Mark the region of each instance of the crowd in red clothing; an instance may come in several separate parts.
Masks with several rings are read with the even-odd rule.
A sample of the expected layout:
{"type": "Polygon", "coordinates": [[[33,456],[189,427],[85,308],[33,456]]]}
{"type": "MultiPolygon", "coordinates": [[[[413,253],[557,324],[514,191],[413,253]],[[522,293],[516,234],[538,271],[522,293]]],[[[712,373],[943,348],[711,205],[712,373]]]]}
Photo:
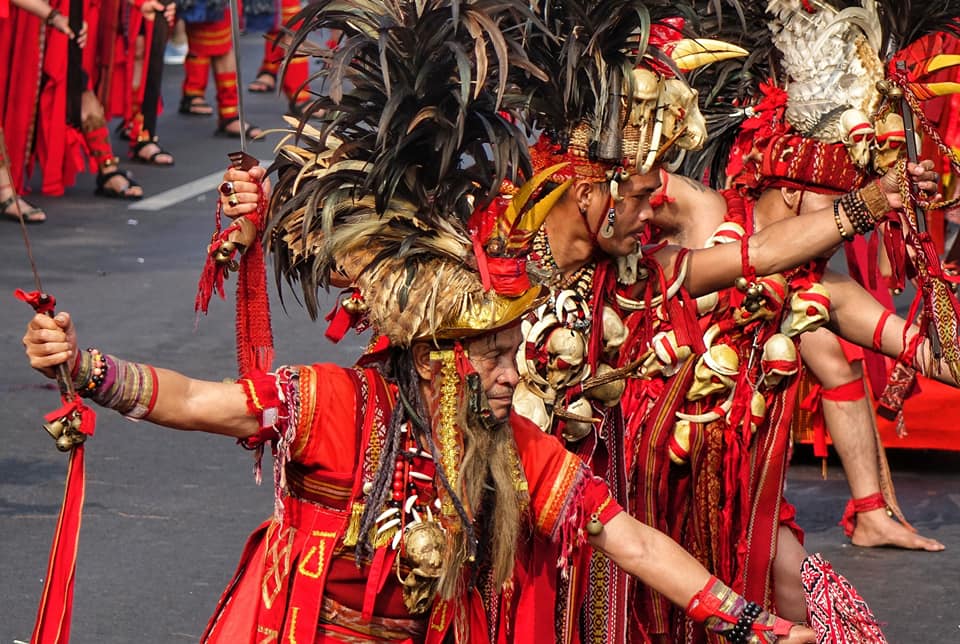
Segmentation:
{"type": "MultiPolygon", "coordinates": [[[[260,128],[239,120],[236,72],[230,29],[230,12],[225,0],[174,3],[163,0],[0,0],[0,55],[6,62],[0,69],[0,215],[9,221],[44,222],[47,213],[22,199],[32,185],[48,196],[60,196],[86,168],[96,175],[96,194],[104,198],[134,200],[142,198],[145,191],[125,167],[128,162],[162,166],[174,165],[174,155],[161,146],[156,123],[160,110],[164,49],[176,19],[184,21],[188,47],[179,113],[192,116],[213,116],[214,108],[204,98],[211,67],[215,83],[217,136],[239,137],[242,128],[250,138],[261,134],[260,128]],[[125,153],[115,149],[108,126],[116,119],[118,135],[130,143],[125,153]]],[[[265,4],[245,3],[246,24],[268,32],[263,60],[250,92],[274,91],[282,52],[273,42],[282,24],[295,16],[300,7],[298,0],[282,0],[265,4]]],[[[294,110],[307,99],[308,62],[304,58],[289,64],[281,87],[294,110]]]]}

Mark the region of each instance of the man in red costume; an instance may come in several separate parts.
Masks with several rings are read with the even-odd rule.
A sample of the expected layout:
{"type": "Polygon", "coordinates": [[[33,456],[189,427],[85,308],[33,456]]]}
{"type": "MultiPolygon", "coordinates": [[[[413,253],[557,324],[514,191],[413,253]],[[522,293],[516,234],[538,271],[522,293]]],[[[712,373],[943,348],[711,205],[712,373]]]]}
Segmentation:
{"type": "Polygon", "coordinates": [[[218,121],[215,135],[239,138],[242,130],[248,138],[256,138],[262,131],[252,124],[241,124],[239,116],[236,64],[231,37],[231,24],[230,9],[223,0],[197,0],[181,10],[180,16],[185,20],[189,50],[184,65],[184,78],[180,108],[181,113],[202,116],[212,113],[204,98],[211,67],[214,75],[218,121]]]}
{"type": "MultiPolygon", "coordinates": [[[[4,27],[10,30],[0,43],[9,53],[9,64],[2,69],[0,80],[5,90],[2,118],[9,154],[8,165],[15,189],[22,191],[35,166],[39,166],[43,177],[41,192],[58,197],[70,185],[89,159],[91,169],[97,173],[97,195],[128,199],[140,199],[144,193],[128,172],[119,169],[119,160],[112,149],[103,106],[91,88],[89,69],[75,69],[81,76],[79,96],[67,96],[68,36],[46,26],[39,18],[15,10],[4,27]],[[80,123],[67,124],[66,118],[68,101],[78,101],[80,106],[80,123]]],[[[68,0],[61,0],[53,6],[61,13],[68,13],[68,0]]],[[[88,41],[95,42],[98,36],[91,28],[88,41]]]]}
{"type": "MultiPolygon", "coordinates": [[[[541,289],[518,275],[483,275],[487,257],[466,232],[464,222],[488,195],[499,195],[502,177],[494,170],[503,159],[522,159],[527,147],[517,124],[500,113],[497,78],[489,76],[465,104],[447,100],[464,70],[453,51],[488,46],[488,40],[516,37],[516,22],[529,19],[526,2],[502,5],[489,19],[499,32],[471,35],[458,4],[435,4],[391,27],[401,43],[425,25],[438,26],[435,84],[392,114],[383,137],[365,136],[385,113],[378,104],[342,111],[324,134],[304,123],[302,136],[288,142],[277,161],[278,183],[270,202],[270,249],[287,279],[300,282],[308,311],[316,315],[316,288],[330,284],[334,272],[356,287],[348,306],[384,339],[354,367],[327,365],[252,368],[235,383],[209,382],[92,351],[78,352],[75,330],[68,315],[34,317],[24,338],[32,365],[52,376],[52,367],[67,361],[77,388],[101,405],[172,428],[198,430],[235,437],[252,450],[270,446],[274,456],[276,503],[273,517],[255,532],[202,640],[211,642],[296,641],[480,642],[551,641],[539,616],[553,616],[555,568],[568,568],[587,542],[689,610],[690,617],[738,642],[810,642],[812,630],[783,621],[732,593],[671,541],[626,515],[600,479],[555,439],[510,413],[522,316],[538,303],[541,289]],[[450,135],[419,117],[426,110],[442,111],[445,121],[473,123],[437,165],[437,142],[450,135]],[[404,180],[394,185],[372,179],[399,166],[404,180]],[[467,182],[457,162],[467,157],[480,162],[467,182]],[[415,137],[398,143],[390,134],[399,132],[415,137]],[[313,205],[322,194],[325,216],[313,205]]],[[[380,62],[380,40],[337,13],[316,12],[317,22],[353,31],[355,64],[365,69],[380,62]]],[[[505,69],[528,62],[516,46],[496,66],[505,69]]],[[[235,185],[222,188],[221,201],[236,206],[235,185]]],[[[392,19],[369,8],[366,23],[392,19]]],[[[347,93],[343,105],[362,105],[347,93]]],[[[363,87],[364,96],[388,96],[363,87]]]]}
{"type": "MultiPolygon", "coordinates": [[[[763,275],[744,254],[743,278],[737,287],[696,300],[704,348],[699,352],[682,339],[673,319],[655,316],[664,321],[648,331],[649,344],[641,344],[630,356],[649,347],[655,351],[644,372],[660,376],[650,383],[631,382],[623,402],[628,423],[627,448],[635,467],[635,516],[660,528],[682,543],[716,574],[749,597],[800,619],[807,611],[800,589],[800,560],[804,555],[791,507],[782,498],[799,361],[796,343],[800,338],[830,320],[830,328],[855,343],[898,357],[904,349],[905,321],[890,314],[865,291],[848,280],[823,271],[823,260],[783,274],[763,275]]],[[[843,193],[867,184],[866,173],[855,163],[856,141],[830,143],[804,136],[785,123],[786,92],[768,86],[763,103],[753,107],[729,169],[739,190],[716,194],[698,183],[665,175],[656,216],[648,214],[666,239],[686,245],[747,247],[746,239],[776,222],[834,206],[837,217],[846,204],[843,193]]],[[[705,636],[676,617],[655,593],[643,593],[641,619],[647,632],[667,639],[693,637],[699,642],[705,636]]],[[[930,360],[929,345],[924,343],[915,359],[927,372],[936,368],[930,360]]],[[[631,330],[649,325],[648,314],[628,323],[631,330]]],[[[862,382],[854,379],[861,391],[845,395],[850,402],[863,397],[862,382]]],[[[897,190],[894,174],[883,178],[888,190],[897,190]]],[[[882,496],[879,506],[861,508],[865,513],[885,509],[882,496]]],[[[938,548],[938,543],[918,538],[922,545],[938,548]]],[[[917,338],[915,327],[906,336],[917,338]]]]}

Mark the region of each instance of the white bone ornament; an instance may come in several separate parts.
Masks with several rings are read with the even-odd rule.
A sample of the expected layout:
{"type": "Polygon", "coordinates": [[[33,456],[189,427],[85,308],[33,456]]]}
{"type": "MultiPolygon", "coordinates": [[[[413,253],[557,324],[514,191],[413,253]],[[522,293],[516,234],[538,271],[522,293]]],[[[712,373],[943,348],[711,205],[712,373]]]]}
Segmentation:
{"type": "Polygon", "coordinates": [[[566,410],[568,413],[592,420],[590,422],[577,420],[567,419],[564,426],[563,437],[567,440],[573,442],[581,440],[591,432],[595,424],[599,419],[592,418],[593,408],[587,399],[583,397],[577,397],[567,405],[566,410]]]}
{"type": "Polygon", "coordinates": [[[602,341],[604,354],[611,355],[618,351],[626,341],[628,336],[628,330],[617,313],[610,306],[604,306],[602,313],[602,324],[603,332],[602,341]]]}
{"type": "Polygon", "coordinates": [[[698,93],[684,81],[679,79],[669,79],[664,82],[663,99],[666,108],[662,113],[664,135],[669,138],[675,136],[682,129],[683,133],[678,137],[676,143],[678,147],[687,150],[696,150],[702,146],[707,136],[706,121],[699,109],[698,102],[698,93]]]}
{"type": "Polygon", "coordinates": [[[686,400],[695,401],[725,390],[732,388],[735,381],[729,376],[714,370],[708,364],[706,359],[709,354],[711,363],[723,366],[723,371],[728,371],[727,366],[738,364],[739,359],[734,350],[727,345],[718,345],[710,348],[697,362],[694,372],[694,381],[686,395],[686,400]]]}
{"type": "MultiPolygon", "coordinates": [[[[604,384],[593,387],[585,391],[586,395],[590,398],[599,402],[606,407],[613,407],[619,402],[625,389],[625,380],[621,377],[604,384]]],[[[596,377],[603,377],[616,370],[606,363],[600,363],[597,368],[596,377]]]]}
{"type": "Polygon", "coordinates": [[[522,379],[517,385],[514,391],[513,398],[513,408],[516,413],[526,418],[532,422],[543,431],[548,431],[552,424],[552,416],[547,412],[546,403],[543,398],[535,393],[522,379]]]}
{"type": "Polygon", "coordinates": [[[785,377],[795,375],[799,369],[797,350],[793,340],[785,334],[779,333],[770,337],[764,344],[761,357],[761,366],[764,384],[770,388],[776,387],[785,377]]]}
{"type": "Polygon", "coordinates": [[[585,362],[587,349],[586,340],[583,334],[577,330],[560,327],[553,330],[547,339],[545,347],[548,356],[546,380],[553,389],[559,390],[584,376],[587,366],[585,362]]]}
{"type": "Polygon", "coordinates": [[[841,142],[845,145],[851,158],[856,165],[861,168],[867,167],[870,162],[870,155],[874,141],[875,129],[868,116],[858,109],[847,109],[840,118],[841,142]]]}
{"type": "Polygon", "coordinates": [[[875,142],[877,146],[873,157],[873,165],[875,170],[881,174],[889,170],[896,162],[905,149],[906,139],[903,117],[892,111],[887,113],[885,117],[877,122],[875,142]]]}
{"type": "Polygon", "coordinates": [[[662,331],[654,335],[651,341],[651,346],[654,351],[653,357],[660,365],[659,369],[665,376],[669,377],[675,374],[686,360],[692,355],[692,349],[687,345],[679,345],[674,330],[664,332],[662,331]]]}
{"type": "Polygon", "coordinates": [[[781,325],[781,332],[791,337],[816,329],[830,320],[830,295],[826,288],[818,283],[813,283],[807,290],[794,292],[791,296],[789,302],[790,309],[781,325]]]}

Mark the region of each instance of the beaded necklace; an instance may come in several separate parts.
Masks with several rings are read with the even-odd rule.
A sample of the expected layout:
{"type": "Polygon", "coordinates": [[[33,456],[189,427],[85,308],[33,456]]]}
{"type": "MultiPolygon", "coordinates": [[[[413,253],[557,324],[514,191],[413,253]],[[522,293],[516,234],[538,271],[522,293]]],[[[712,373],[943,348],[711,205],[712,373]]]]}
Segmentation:
{"type": "Polygon", "coordinates": [[[553,255],[546,232],[542,226],[534,238],[530,257],[537,263],[539,268],[549,276],[548,282],[552,289],[558,291],[570,289],[575,290],[582,298],[588,298],[592,291],[592,284],[596,266],[594,261],[589,262],[565,278],[553,255]]]}

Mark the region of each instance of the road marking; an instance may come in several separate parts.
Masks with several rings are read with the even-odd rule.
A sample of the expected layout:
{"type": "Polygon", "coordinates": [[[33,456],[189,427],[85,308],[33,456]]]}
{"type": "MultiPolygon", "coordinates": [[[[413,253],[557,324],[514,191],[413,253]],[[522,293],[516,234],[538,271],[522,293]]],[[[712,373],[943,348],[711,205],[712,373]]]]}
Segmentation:
{"type": "Polygon", "coordinates": [[[224,170],[219,170],[208,175],[142,200],[135,202],[128,206],[129,210],[152,211],[161,210],[194,197],[202,193],[213,190],[222,180],[224,170]]]}

